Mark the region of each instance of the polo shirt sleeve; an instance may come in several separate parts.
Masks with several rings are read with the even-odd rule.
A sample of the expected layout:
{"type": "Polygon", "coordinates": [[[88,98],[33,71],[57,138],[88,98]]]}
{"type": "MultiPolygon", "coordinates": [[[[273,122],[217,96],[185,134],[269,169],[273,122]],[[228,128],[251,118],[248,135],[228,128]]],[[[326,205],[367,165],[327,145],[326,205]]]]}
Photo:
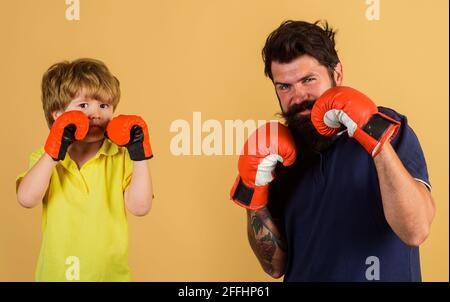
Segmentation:
{"type": "Polygon", "coordinates": [[[127,150],[124,150],[124,172],[122,185],[123,191],[124,193],[125,191],[129,185],[130,184],[133,171],[133,162],[130,158],[129,154],[127,150]]]}
{"type": "Polygon", "coordinates": [[[401,126],[395,138],[391,142],[392,145],[402,163],[413,178],[422,183],[431,191],[431,184],[429,178],[425,157],[417,136],[413,130],[409,125],[406,117],[399,114],[393,110],[382,107],[380,107],[380,111],[401,122],[401,126]]]}
{"type": "Polygon", "coordinates": [[[16,193],[18,188],[18,187],[22,179],[26,174],[37,162],[42,156],[44,154],[44,150],[45,149],[41,148],[32,153],[29,158],[29,160],[28,169],[25,171],[19,174],[16,178],[16,193]]]}

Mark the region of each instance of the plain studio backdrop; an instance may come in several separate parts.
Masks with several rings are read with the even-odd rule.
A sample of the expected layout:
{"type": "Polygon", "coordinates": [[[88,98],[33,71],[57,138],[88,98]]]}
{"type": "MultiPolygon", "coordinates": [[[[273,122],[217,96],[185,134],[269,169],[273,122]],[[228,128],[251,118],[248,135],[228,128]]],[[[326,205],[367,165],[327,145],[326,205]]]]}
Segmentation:
{"type": "Polygon", "coordinates": [[[150,163],[155,195],[153,208],[149,215],[139,219],[129,214],[129,258],[133,279],[139,281],[273,281],[263,272],[247,241],[245,211],[230,201],[228,195],[236,176],[238,155],[213,154],[175,155],[169,146],[178,133],[170,131],[172,123],[182,122],[190,127],[189,140],[193,151],[194,137],[205,139],[211,132],[194,133],[194,112],[202,114],[200,124],[214,119],[225,141],[225,120],[273,120],[279,108],[272,84],[264,75],[261,51],[268,34],[287,19],[313,21],[325,19],[338,31],[336,39],[338,52],[344,68],[344,84],[359,89],[372,98],[376,104],[390,107],[407,116],[421,143],[427,162],[437,210],[430,236],[421,247],[423,281],[448,281],[448,120],[448,0],[372,0],[282,0],[278,1],[260,0],[177,0],[159,1],[137,0],[81,0],[78,8],[73,6],[76,1],[54,0],[0,0],[0,76],[2,115],[0,121],[1,159],[0,190],[0,281],[32,281],[41,241],[41,206],[28,210],[17,205],[15,193],[15,177],[27,168],[30,153],[44,144],[48,131],[40,101],[40,84],[42,75],[51,64],[88,56],[104,61],[121,82],[122,97],[116,113],[141,115],[148,123],[154,155],[150,163]]]}

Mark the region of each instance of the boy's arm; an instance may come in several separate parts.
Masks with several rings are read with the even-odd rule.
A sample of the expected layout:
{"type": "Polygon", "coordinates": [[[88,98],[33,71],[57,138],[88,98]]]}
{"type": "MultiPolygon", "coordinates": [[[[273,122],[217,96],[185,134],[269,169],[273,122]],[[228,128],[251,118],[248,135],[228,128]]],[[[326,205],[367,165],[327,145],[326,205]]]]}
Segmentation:
{"type": "Polygon", "coordinates": [[[18,201],[23,207],[30,208],[34,207],[42,201],[44,197],[48,187],[53,168],[57,165],[58,160],[64,159],[68,148],[74,141],[83,139],[87,134],[89,127],[89,121],[87,116],[80,111],[69,111],[63,113],[56,119],[51,128],[44,147],[45,152],[38,161],[25,175],[17,187],[17,197],[18,201]]]}
{"type": "Polygon", "coordinates": [[[151,209],[153,197],[153,192],[150,172],[147,159],[142,161],[133,161],[133,172],[130,184],[125,191],[124,194],[125,205],[128,211],[130,211],[133,215],[138,216],[143,216],[147,214],[151,209]]]}
{"type": "Polygon", "coordinates": [[[133,171],[130,183],[124,193],[125,206],[134,216],[144,216],[150,211],[153,197],[153,192],[150,173],[147,161],[153,157],[149,136],[147,124],[140,116],[134,115],[119,115],[111,120],[108,124],[105,135],[114,143],[120,146],[124,146],[127,148],[130,158],[133,162],[133,171]]]}
{"type": "Polygon", "coordinates": [[[53,168],[56,166],[57,162],[52,159],[47,153],[44,153],[38,161],[25,175],[22,179],[17,189],[17,199],[20,205],[26,208],[30,208],[34,207],[42,201],[44,197],[48,187],[53,168]]]}

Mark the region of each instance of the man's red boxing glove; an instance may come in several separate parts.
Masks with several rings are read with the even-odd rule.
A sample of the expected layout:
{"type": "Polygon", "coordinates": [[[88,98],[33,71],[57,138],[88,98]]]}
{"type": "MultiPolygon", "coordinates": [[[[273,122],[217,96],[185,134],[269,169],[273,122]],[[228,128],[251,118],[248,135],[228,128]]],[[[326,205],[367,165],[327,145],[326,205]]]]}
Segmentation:
{"type": "Polygon", "coordinates": [[[399,122],[378,111],[377,106],[364,94],[350,87],[336,86],[328,90],[317,99],[311,111],[311,119],[313,124],[319,133],[326,136],[331,136],[339,132],[339,128],[343,125],[347,128],[349,137],[354,137],[374,158],[381,150],[385,142],[394,138],[398,131],[400,124],[399,122]]]}
{"type": "Polygon", "coordinates": [[[66,111],[56,119],[51,128],[44,148],[45,152],[51,156],[55,161],[64,160],[69,145],[78,140],[84,139],[89,129],[89,119],[82,111],[66,111]]]}
{"type": "Polygon", "coordinates": [[[250,137],[245,144],[243,152],[240,156],[238,164],[239,173],[231,190],[230,197],[234,202],[243,207],[248,209],[255,210],[265,207],[268,201],[268,192],[269,184],[274,178],[274,172],[277,162],[281,162],[285,167],[293,164],[296,158],[296,150],[294,141],[287,127],[277,122],[271,122],[257,129],[250,137]]]}
{"type": "Polygon", "coordinates": [[[152,149],[151,149],[147,125],[141,117],[134,115],[119,115],[111,120],[108,124],[105,135],[114,143],[120,146],[125,146],[128,150],[130,157],[133,161],[139,161],[149,159],[153,157],[152,149]]]}

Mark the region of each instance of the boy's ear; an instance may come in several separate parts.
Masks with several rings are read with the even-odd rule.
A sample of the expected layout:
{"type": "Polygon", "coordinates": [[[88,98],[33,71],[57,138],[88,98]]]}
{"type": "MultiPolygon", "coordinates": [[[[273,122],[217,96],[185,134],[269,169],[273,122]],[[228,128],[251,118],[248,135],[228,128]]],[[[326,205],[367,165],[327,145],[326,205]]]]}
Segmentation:
{"type": "Polygon", "coordinates": [[[57,118],[61,115],[62,115],[63,111],[54,111],[56,112],[52,112],[52,116],[54,121],[56,121],[57,118]]]}

